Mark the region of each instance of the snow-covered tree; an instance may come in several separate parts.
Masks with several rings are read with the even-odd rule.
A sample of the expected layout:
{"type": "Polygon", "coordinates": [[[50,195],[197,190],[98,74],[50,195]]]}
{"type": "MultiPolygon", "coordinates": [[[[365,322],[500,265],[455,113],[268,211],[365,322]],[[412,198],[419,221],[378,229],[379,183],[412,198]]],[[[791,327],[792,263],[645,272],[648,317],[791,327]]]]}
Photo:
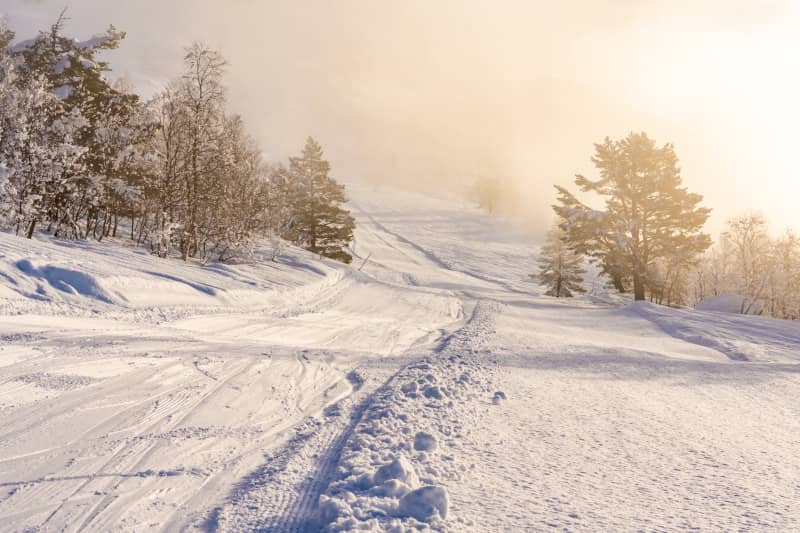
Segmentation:
{"type": "Polygon", "coordinates": [[[179,246],[183,236],[183,225],[186,197],[183,191],[186,181],[184,177],[188,156],[187,115],[180,95],[180,83],[173,82],[152,102],[158,124],[155,136],[151,140],[150,151],[154,155],[157,171],[146,181],[144,210],[139,219],[137,234],[137,242],[149,241],[153,253],[161,257],[169,256],[173,247],[179,246]]]}
{"type": "Polygon", "coordinates": [[[185,71],[177,96],[182,104],[186,131],[186,161],[183,166],[185,205],[185,217],[183,235],[180,241],[181,254],[184,260],[201,252],[205,239],[212,230],[207,224],[215,216],[210,210],[209,196],[214,194],[214,180],[221,178],[222,164],[218,150],[224,124],[224,108],[226,100],[226,91],[222,80],[226,63],[220,54],[203,43],[194,43],[187,51],[184,60],[185,71]]]}
{"type": "Polygon", "coordinates": [[[249,256],[258,236],[272,238],[276,255],[280,252],[279,235],[292,232],[299,243],[318,254],[350,261],[346,248],[352,237],[353,219],[340,205],[345,201],[343,188],[328,176],[329,167],[318,145],[311,141],[303,158],[293,158],[288,169],[276,171],[263,163],[260,149],[246,131],[243,118],[226,113],[225,62],[219,53],[200,43],[187,48],[182,76],[150,102],[142,102],[124,82],[107,80],[108,64],[100,59],[103,52],[117,48],[125,34],[112,28],[81,43],[64,35],[65,18],[63,14],[51,28],[32,39],[11,45],[14,36],[0,21],[0,223],[30,238],[37,229],[72,238],[116,236],[121,220],[130,219],[130,238],[138,243],[150,243],[154,253],[165,258],[177,250],[184,260],[233,260],[249,256]]]}
{"type": "Polygon", "coordinates": [[[82,174],[85,169],[82,159],[85,149],[76,144],[75,138],[86,122],[76,111],[65,111],[59,98],[51,92],[46,77],[35,73],[25,73],[23,58],[5,47],[0,51],[0,164],[4,177],[0,182],[0,210],[5,221],[19,234],[31,237],[37,225],[42,222],[59,223],[56,214],[71,192],[70,178],[82,174]]]}
{"type": "Polygon", "coordinates": [[[694,303],[726,294],[736,296],[731,300],[738,302],[738,312],[745,314],[764,314],[778,318],[800,319],[800,239],[790,229],[777,237],[771,237],[766,220],[761,213],[750,211],[731,218],[727,223],[727,229],[721,235],[717,244],[703,257],[694,270],[691,293],[694,303]]]}
{"type": "Polygon", "coordinates": [[[85,214],[86,222],[85,234],[100,239],[108,235],[116,236],[120,217],[128,217],[133,221],[141,211],[147,177],[156,171],[155,159],[147,149],[158,125],[151,106],[142,103],[137,95],[131,93],[123,82],[112,85],[112,92],[105,97],[94,120],[94,125],[90,148],[90,167],[96,177],[97,191],[85,214]]]}
{"type": "Polygon", "coordinates": [[[607,137],[603,143],[595,145],[595,154],[592,159],[600,174],[600,179],[592,180],[578,174],[575,183],[582,192],[593,192],[605,197],[605,210],[595,210],[583,203],[564,187],[558,187],[558,204],[553,207],[561,219],[570,247],[593,258],[612,279],[616,277],[621,287],[628,279],[632,283],[635,299],[645,299],[650,274],[656,261],[672,256],[690,259],[703,252],[710,246],[711,240],[702,230],[711,210],[699,206],[703,196],[691,193],[682,187],[678,161],[672,145],[668,144],[660,147],[644,133],[632,133],[623,139],[615,142],[607,137]]]}
{"type": "Polygon", "coordinates": [[[313,138],[309,137],[300,157],[292,157],[288,168],[284,169],[285,173],[284,180],[289,211],[289,217],[284,234],[285,238],[314,253],[350,264],[352,257],[346,249],[352,241],[355,222],[350,213],[341,206],[346,200],[343,186],[329,176],[330,168],[329,162],[323,159],[323,152],[321,147],[313,138]]]}
{"type": "Polygon", "coordinates": [[[537,260],[539,267],[539,272],[532,277],[547,287],[546,295],[557,297],[572,297],[574,293],[585,293],[583,286],[583,277],[586,271],[582,266],[583,256],[571,250],[566,242],[567,234],[557,226],[549,230],[537,260]]]}
{"type": "Polygon", "coordinates": [[[789,229],[783,235],[771,241],[769,259],[767,287],[764,302],[767,314],[777,318],[794,319],[800,318],[800,238],[789,229]]]}
{"type": "Polygon", "coordinates": [[[205,228],[203,258],[208,259],[229,260],[248,257],[252,251],[251,247],[256,236],[266,233],[266,196],[264,189],[268,184],[259,151],[254,141],[245,131],[243,122],[238,115],[224,118],[223,127],[216,150],[222,169],[212,183],[212,193],[209,197],[208,209],[203,211],[209,219],[203,221],[202,227],[205,228]]]}
{"type": "Polygon", "coordinates": [[[65,36],[62,31],[66,18],[62,15],[48,32],[42,32],[34,38],[12,46],[9,51],[15,62],[16,85],[21,95],[45,91],[49,96],[36,95],[28,100],[29,109],[39,125],[47,130],[37,141],[38,148],[25,149],[31,153],[19,155],[29,164],[29,177],[38,183],[25,184],[17,192],[32,199],[29,210],[26,233],[31,236],[38,222],[44,223],[57,235],[76,237],[85,235],[86,231],[78,225],[85,218],[88,226],[96,212],[105,204],[108,196],[105,180],[116,179],[105,172],[120,155],[109,153],[109,116],[122,106],[118,104],[125,98],[112,88],[104,73],[109,70],[108,64],[98,59],[99,52],[116,48],[125,35],[112,27],[106,32],[80,42],[65,36]]]}
{"type": "Polygon", "coordinates": [[[760,213],[750,212],[730,219],[727,224],[728,230],[723,234],[722,238],[729,242],[734,252],[736,280],[736,292],[744,297],[742,313],[749,313],[749,307],[762,298],[768,285],[770,262],[770,241],[767,231],[767,224],[765,218],[760,213]]]}

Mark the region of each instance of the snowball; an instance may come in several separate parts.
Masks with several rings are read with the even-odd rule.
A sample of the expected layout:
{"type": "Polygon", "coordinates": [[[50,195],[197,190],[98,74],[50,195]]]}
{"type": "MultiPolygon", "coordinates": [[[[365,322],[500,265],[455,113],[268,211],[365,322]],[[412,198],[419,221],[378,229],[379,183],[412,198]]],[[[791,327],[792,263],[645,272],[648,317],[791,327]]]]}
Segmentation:
{"type": "Polygon", "coordinates": [[[437,386],[427,386],[423,391],[424,396],[427,398],[431,398],[440,400],[444,397],[442,390],[437,386]]]}
{"type": "Polygon", "coordinates": [[[419,432],[415,435],[414,442],[414,449],[418,451],[430,451],[435,450],[437,446],[437,442],[436,438],[432,435],[428,433],[423,432],[419,432]]]}
{"type": "Polygon", "coordinates": [[[391,479],[382,484],[376,486],[370,491],[374,496],[386,497],[399,498],[411,491],[411,488],[403,482],[396,479],[391,479]]]}
{"type": "Polygon", "coordinates": [[[496,391],[493,398],[493,403],[495,404],[499,404],[502,400],[506,400],[507,398],[506,394],[502,391],[496,391]]]}
{"type": "Polygon", "coordinates": [[[409,395],[417,392],[418,386],[416,382],[410,382],[401,386],[401,390],[404,394],[409,395]]]}
{"type": "Polygon", "coordinates": [[[381,485],[390,480],[395,480],[403,482],[410,487],[414,487],[419,485],[419,480],[413,466],[404,456],[400,455],[390,463],[382,466],[378,469],[373,478],[374,485],[381,485]]]}
{"type": "Polygon", "coordinates": [[[401,498],[398,509],[398,514],[402,517],[411,517],[422,522],[429,522],[438,515],[442,518],[446,518],[448,507],[448,496],[445,488],[437,486],[425,486],[410,492],[401,498]]]}

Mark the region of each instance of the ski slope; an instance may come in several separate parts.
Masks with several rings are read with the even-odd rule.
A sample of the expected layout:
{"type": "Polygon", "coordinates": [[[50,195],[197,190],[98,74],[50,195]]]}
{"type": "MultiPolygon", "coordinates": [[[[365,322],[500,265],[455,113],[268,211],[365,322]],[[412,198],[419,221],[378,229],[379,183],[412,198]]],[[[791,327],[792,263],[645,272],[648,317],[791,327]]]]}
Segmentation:
{"type": "Polygon", "coordinates": [[[795,323],[718,313],[621,304],[600,295],[565,301],[544,297],[529,279],[536,245],[524,227],[484,215],[458,201],[407,192],[355,186],[348,188],[357,225],[352,268],[289,249],[277,263],[265,259],[251,265],[187,265],[114,244],[82,244],[24,240],[0,233],[0,531],[407,531],[547,531],[800,530],[800,331],[795,323]]]}

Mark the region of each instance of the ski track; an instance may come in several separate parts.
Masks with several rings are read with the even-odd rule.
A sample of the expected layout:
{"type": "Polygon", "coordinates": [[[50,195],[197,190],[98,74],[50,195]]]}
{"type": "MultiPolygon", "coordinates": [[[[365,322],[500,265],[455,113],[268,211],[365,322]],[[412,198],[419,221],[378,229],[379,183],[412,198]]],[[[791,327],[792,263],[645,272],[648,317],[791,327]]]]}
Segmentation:
{"type": "Polygon", "coordinates": [[[265,457],[265,463],[236,486],[224,506],[214,509],[202,526],[208,530],[283,532],[302,532],[308,530],[313,519],[313,510],[338,457],[338,453],[352,428],[357,422],[375,387],[371,380],[365,383],[356,369],[347,376],[354,391],[343,399],[327,408],[320,417],[309,417],[294,429],[293,434],[283,446],[265,457]]]}
{"type": "Polygon", "coordinates": [[[357,269],[346,269],[291,249],[284,265],[184,267],[130,251],[126,257],[104,247],[26,244],[0,234],[0,269],[20,298],[0,302],[0,531],[249,531],[307,533],[318,531],[668,531],[689,530],[800,531],[800,458],[800,370],[797,333],[784,323],[637,305],[621,308],[607,304],[615,299],[594,295],[567,303],[539,296],[526,277],[532,250],[523,232],[500,239],[510,226],[443,199],[355,188],[357,269]],[[86,275],[104,299],[50,290],[26,273],[83,271],[72,253],[85,254],[86,275]],[[425,506],[409,503],[425,494],[425,506]],[[31,268],[15,267],[30,256],[31,268]]]}

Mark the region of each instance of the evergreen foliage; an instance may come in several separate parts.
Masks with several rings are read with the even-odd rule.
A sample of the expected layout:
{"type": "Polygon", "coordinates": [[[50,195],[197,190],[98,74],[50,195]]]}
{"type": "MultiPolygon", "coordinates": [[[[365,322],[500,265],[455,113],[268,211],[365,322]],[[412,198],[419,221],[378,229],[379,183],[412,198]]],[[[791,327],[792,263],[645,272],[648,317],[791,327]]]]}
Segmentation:
{"type": "Polygon", "coordinates": [[[352,262],[352,257],[346,250],[352,240],[355,223],[349,212],[340,206],[346,201],[343,186],[329,176],[330,168],[329,162],[323,159],[323,152],[321,146],[309,136],[300,157],[291,157],[289,167],[283,170],[285,177],[285,184],[290,211],[289,220],[284,232],[286,239],[314,253],[348,263],[352,262]]]}
{"type": "Polygon", "coordinates": [[[249,258],[259,236],[271,239],[274,261],[282,248],[277,236],[282,234],[312,252],[346,262],[352,260],[346,249],[353,236],[354,220],[340,205],[345,202],[344,188],[328,176],[330,168],[318,144],[310,138],[302,157],[292,158],[288,167],[267,165],[241,118],[226,111],[225,60],[218,52],[199,42],[186,49],[183,73],[154,98],[144,103],[122,80],[109,81],[110,65],[99,56],[118,47],[126,35],[113,27],[85,41],[78,41],[63,34],[67,18],[62,14],[54,25],[32,39],[13,44],[14,35],[0,19],[0,224],[29,239],[37,230],[72,239],[116,237],[121,222],[130,228],[130,238],[162,257],[177,255],[184,259],[229,261],[249,258]]]}
{"type": "Polygon", "coordinates": [[[569,246],[578,252],[590,255],[622,291],[632,284],[636,301],[644,299],[649,288],[654,286],[654,268],[662,260],[688,268],[711,245],[711,238],[701,231],[711,211],[699,205],[703,196],[689,192],[682,185],[677,157],[671,144],[660,147],[644,133],[632,133],[618,142],[606,138],[603,143],[595,145],[595,154],[592,159],[600,174],[599,180],[591,180],[579,174],[574,181],[582,192],[593,192],[605,198],[605,210],[593,210],[566,189],[558,186],[558,204],[553,208],[562,220],[561,227],[566,233],[569,246]]]}
{"type": "Polygon", "coordinates": [[[565,241],[567,236],[561,228],[555,227],[548,232],[545,243],[542,247],[538,260],[539,272],[533,277],[547,287],[546,295],[557,297],[572,297],[574,293],[582,293],[586,291],[583,287],[583,275],[587,272],[582,268],[583,256],[571,250],[565,241]]]}

